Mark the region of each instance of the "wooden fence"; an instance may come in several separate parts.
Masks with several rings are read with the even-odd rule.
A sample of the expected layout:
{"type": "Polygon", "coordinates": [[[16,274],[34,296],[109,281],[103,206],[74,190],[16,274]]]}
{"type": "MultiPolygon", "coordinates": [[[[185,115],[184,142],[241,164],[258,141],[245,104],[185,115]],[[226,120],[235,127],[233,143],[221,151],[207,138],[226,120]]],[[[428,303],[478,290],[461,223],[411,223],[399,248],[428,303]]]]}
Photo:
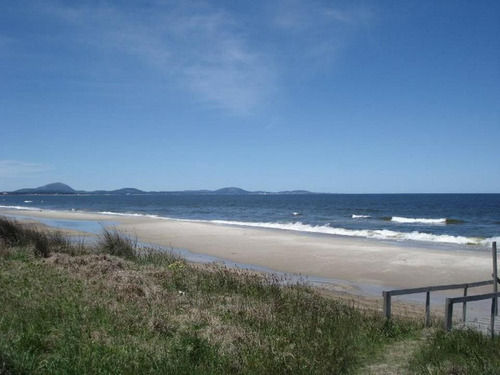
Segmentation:
{"type": "MultiPolygon", "coordinates": [[[[484,286],[493,284],[493,280],[482,281],[469,283],[431,286],[407,289],[391,290],[383,292],[383,304],[384,314],[387,319],[390,319],[392,314],[391,309],[392,297],[395,296],[422,293],[426,293],[425,315],[426,319],[426,325],[430,325],[430,293],[434,291],[441,291],[459,289],[464,289],[464,297],[458,297],[463,304],[463,320],[466,321],[466,306],[468,301],[477,300],[475,299],[471,299],[467,300],[467,294],[469,288],[484,286]]],[[[452,300],[451,305],[460,302],[455,299],[447,299],[452,300]]],[[[477,297],[475,296],[470,296],[469,298],[477,297]]]]}
{"type": "Polygon", "coordinates": [[[426,302],[425,306],[426,326],[430,325],[430,292],[435,291],[440,291],[458,289],[464,289],[463,297],[446,298],[445,311],[445,329],[450,331],[452,327],[453,309],[455,303],[463,303],[462,319],[465,324],[467,309],[467,302],[492,299],[491,309],[490,326],[491,336],[494,337],[494,330],[495,316],[498,315],[498,300],[500,297],[500,292],[498,292],[498,285],[500,281],[498,277],[497,260],[497,245],[495,241],[492,244],[493,270],[492,279],[484,281],[469,283],[444,285],[423,287],[409,289],[391,290],[383,292],[383,304],[384,314],[387,320],[391,318],[391,304],[392,296],[413,294],[420,293],[426,293],[426,302]],[[469,296],[467,294],[469,288],[484,286],[487,285],[493,285],[493,293],[469,296]]]}
{"type": "Polygon", "coordinates": [[[446,300],[445,309],[445,329],[449,331],[452,329],[453,309],[453,304],[458,303],[464,303],[464,315],[463,320],[465,323],[465,306],[467,302],[483,300],[490,299],[492,300],[491,306],[490,325],[490,329],[491,337],[495,336],[494,335],[494,331],[495,317],[497,314],[497,300],[500,296],[500,292],[496,292],[494,293],[490,293],[478,295],[470,296],[447,298],[446,300]]]}

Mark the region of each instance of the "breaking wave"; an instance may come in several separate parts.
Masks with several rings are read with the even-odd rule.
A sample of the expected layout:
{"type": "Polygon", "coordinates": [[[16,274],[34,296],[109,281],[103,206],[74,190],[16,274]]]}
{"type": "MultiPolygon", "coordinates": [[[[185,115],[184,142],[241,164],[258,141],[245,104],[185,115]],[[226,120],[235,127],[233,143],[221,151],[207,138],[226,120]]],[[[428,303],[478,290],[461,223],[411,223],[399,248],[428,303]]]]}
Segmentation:
{"type": "Polygon", "coordinates": [[[446,224],[447,219],[445,218],[432,219],[422,218],[416,218],[396,217],[392,217],[391,221],[399,223],[408,223],[413,224],[417,223],[424,224],[446,224]]]}
{"type": "MultiPolygon", "coordinates": [[[[417,231],[405,232],[383,229],[349,229],[338,227],[333,227],[328,224],[324,225],[313,225],[305,224],[299,221],[283,223],[273,222],[248,222],[224,220],[200,220],[172,218],[156,215],[140,213],[125,213],[106,211],[100,211],[99,214],[116,216],[141,217],[145,217],[155,219],[218,224],[247,227],[251,227],[284,230],[306,233],[313,233],[383,240],[408,241],[429,242],[447,244],[489,246],[494,241],[500,242],[500,237],[485,238],[477,237],[456,236],[445,234],[437,234],[425,233],[417,231]]],[[[421,219],[398,217],[392,217],[391,221],[402,223],[442,224],[446,224],[450,223],[450,219],[421,219]]],[[[42,209],[34,207],[18,206],[6,206],[0,205],[0,208],[22,210],[37,210],[41,211],[42,209]]],[[[352,215],[352,218],[368,218],[368,215],[352,215]]],[[[461,223],[461,221],[457,220],[453,223],[461,223]]]]}
{"type": "Polygon", "coordinates": [[[132,217],[145,217],[149,218],[162,219],[160,216],[151,214],[131,213],[124,213],[109,211],[99,211],[98,214],[107,215],[117,216],[132,217]]]}
{"type": "Polygon", "coordinates": [[[220,220],[211,220],[206,222],[229,225],[285,230],[310,233],[316,233],[336,235],[352,237],[359,237],[383,240],[412,241],[420,241],[450,244],[469,245],[489,245],[496,238],[488,239],[477,237],[454,236],[442,234],[441,235],[435,234],[424,233],[416,231],[408,232],[401,232],[384,229],[378,230],[364,229],[366,230],[357,230],[333,227],[329,225],[315,226],[304,224],[300,222],[288,223],[243,222],[220,220]]]}
{"type": "Polygon", "coordinates": [[[416,224],[426,224],[437,225],[456,224],[460,224],[464,223],[464,221],[455,219],[443,218],[415,218],[397,217],[393,217],[389,220],[391,221],[399,223],[416,224]]]}
{"type": "Polygon", "coordinates": [[[0,208],[16,210],[29,210],[31,211],[36,210],[40,211],[43,209],[31,206],[8,206],[0,205],[0,208]]]}
{"type": "MultiPolygon", "coordinates": [[[[491,242],[499,240],[495,238],[487,239],[479,237],[454,236],[445,234],[432,234],[415,231],[409,232],[402,232],[385,229],[350,229],[335,227],[328,225],[313,225],[305,224],[299,221],[286,223],[264,222],[247,222],[224,220],[206,220],[186,219],[172,218],[153,215],[134,213],[121,213],[104,211],[99,213],[107,215],[127,216],[136,217],[146,217],[159,219],[179,221],[218,224],[236,226],[283,230],[307,233],[313,233],[366,238],[371,239],[405,241],[432,242],[436,243],[466,245],[491,245],[491,242]]],[[[434,219],[414,219],[417,220],[436,220],[434,219]]],[[[446,219],[442,219],[446,224],[446,219]]],[[[359,215],[365,217],[366,215],[359,215]]]]}

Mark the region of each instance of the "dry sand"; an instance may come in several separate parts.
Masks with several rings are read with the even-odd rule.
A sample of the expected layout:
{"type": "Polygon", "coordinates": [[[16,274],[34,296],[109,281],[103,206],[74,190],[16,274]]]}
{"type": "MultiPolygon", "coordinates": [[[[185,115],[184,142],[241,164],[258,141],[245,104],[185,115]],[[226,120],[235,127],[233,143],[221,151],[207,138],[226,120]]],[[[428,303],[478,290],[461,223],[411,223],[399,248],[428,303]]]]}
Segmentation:
{"type": "Polygon", "coordinates": [[[137,237],[141,242],[187,250],[196,253],[214,256],[235,262],[264,267],[277,271],[343,281],[351,285],[371,285],[380,289],[406,288],[431,285],[461,283],[491,279],[492,262],[490,253],[486,251],[468,250],[438,249],[431,247],[404,245],[398,243],[337,236],[312,234],[256,228],[238,227],[217,224],[169,220],[139,216],[137,217],[61,211],[12,211],[2,210],[3,214],[28,216],[35,218],[96,221],[103,222],[111,221],[119,223],[119,229],[137,237]]]}

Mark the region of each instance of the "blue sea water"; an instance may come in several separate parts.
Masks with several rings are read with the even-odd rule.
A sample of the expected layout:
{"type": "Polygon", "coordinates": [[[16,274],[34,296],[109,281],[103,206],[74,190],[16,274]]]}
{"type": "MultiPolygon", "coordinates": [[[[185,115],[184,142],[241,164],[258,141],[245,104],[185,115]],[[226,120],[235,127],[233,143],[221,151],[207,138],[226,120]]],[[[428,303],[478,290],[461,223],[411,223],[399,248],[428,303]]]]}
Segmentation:
{"type": "Polygon", "coordinates": [[[0,195],[0,208],[56,210],[72,210],[86,212],[114,213],[126,215],[146,215],[155,217],[279,229],[320,234],[370,238],[391,241],[484,247],[489,247],[492,241],[500,241],[500,194],[326,194],[282,195],[272,194],[230,195],[169,194],[161,195],[152,194],[132,195],[82,195],[0,195]]]}

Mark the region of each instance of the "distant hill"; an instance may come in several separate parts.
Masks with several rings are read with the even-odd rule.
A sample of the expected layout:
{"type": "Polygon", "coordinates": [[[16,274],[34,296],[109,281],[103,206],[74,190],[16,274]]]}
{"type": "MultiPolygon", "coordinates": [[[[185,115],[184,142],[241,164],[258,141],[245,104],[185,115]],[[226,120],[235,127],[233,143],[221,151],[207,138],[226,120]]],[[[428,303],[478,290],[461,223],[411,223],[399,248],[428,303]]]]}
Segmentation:
{"type": "Polygon", "coordinates": [[[197,190],[175,191],[163,191],[147,192],[134,188],[124,188],[110,191],[106,190],[86,191],[76,190],[65,184],[58,182],[35,188],[26,188],[17,190],[10,193],[11,194],[93,194],[97,195],[102,194],[127,195],[142,194],[181,194],[186,195],[190,194],[195,195],[234,195],[267,194],[312,194],[311,192],[300,190],[276,192],[254,191],[249,191],[236,187],[228,187],[215,190],[197,190]]]}
{"type": "Polygon", "coordinates": [[[21,194],[74,194],[77,192],[72,188],[64,183],[56,182],[58,183],[53,183],[41,186],[42,187],[21,189],[14,191],[14,193],[21,194]]]}
{"type": "Polygon", "coordinates": [[[277,194],[293,194],[297,195],[306,194],[314,194],[309,191],[303,190],[294,190],[292,191],[281,191],[277,194]]]}
{"type": "Polygon", "coordinates": [[[109,193],[114,194],[144,194],[145,192],[141,190],[134,188],[121,188],[123,189],[114,190],[109,192],[109,193]]]}
{"type": "Polygon", "coordinates": [[[249,192],[243,189],[235,187],[226,187],[228,188],[224,188],[213,191],[212,193],[216,194],[225,195],[242,195],[249,194],[249,192]]]}

